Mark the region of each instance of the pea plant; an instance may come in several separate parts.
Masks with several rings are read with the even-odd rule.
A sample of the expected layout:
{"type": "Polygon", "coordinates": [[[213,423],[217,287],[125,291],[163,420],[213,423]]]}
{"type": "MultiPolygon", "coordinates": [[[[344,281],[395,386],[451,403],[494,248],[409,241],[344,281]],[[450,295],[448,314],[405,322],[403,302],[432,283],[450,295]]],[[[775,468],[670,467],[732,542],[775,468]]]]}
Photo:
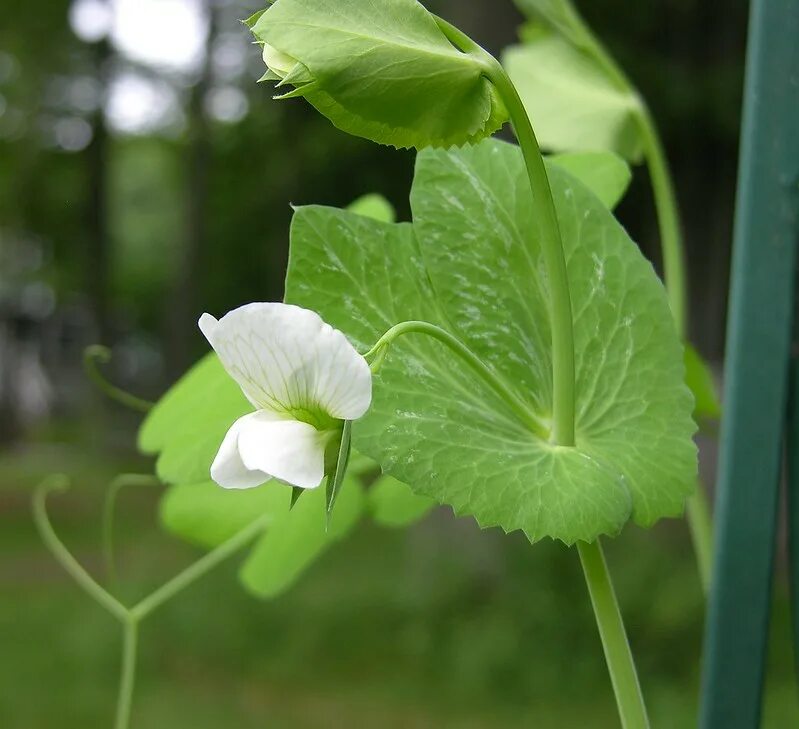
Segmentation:
{"type": "Polygon", "coordinates": [[[45,541],[72,576],[122,623],[125,636],[117,728],[129,726],[139,623],[159,606],[225,558],[252,544],[239,576],[247,589],[263,598],[279,595],[321,551],[348,533],[365,514],[392,527],[411,524],[440,503],[488,528],[523,532],[531,543],[550,538],[575,548],[583,567],[623,727],[648,727],[647,712],[599,538],[617,536],[629,521],[644,527],[688,509],[703,576],[709,562],[707,510],[698,493],[694,418],[718,414],[707,368],[693,349],[684,347],[686,298],[679,221],[668,169],[654,124],[642,98],[567,0],[518,0],[531,20],[501,63],[470,38],[414,0],[277,0],[247,21],[280,99],[304,99],[342,131],[383,144],[418,150],[410,201],[413,222],[397,222],[388,202],[372,194],[343,209],[309,205],[294,210],[284,303],[250,303],[219,318],[204,313],[198,324],[213,349],[153,407],[100,382],[111,394],[148,413],[140,432],[140,449],[157,456],[156,477],[123,477],[110,488],[105,531],[109,572],[113,576],[112,529],[113,499],[122,484],[169,483],[160,510],[167,529],[212,551],[130,609],[72,559],[50,526],[45,507],[46,486],[35,496],[36,519],[45,541]],[[627,161],[648,163],[658,210],[668,291],[611,212],[631,180],[627,161]],[[518,144],[492,138],[509,121],[518,144]],[[538,141],[556,154],[544,159],[538,141]]]}

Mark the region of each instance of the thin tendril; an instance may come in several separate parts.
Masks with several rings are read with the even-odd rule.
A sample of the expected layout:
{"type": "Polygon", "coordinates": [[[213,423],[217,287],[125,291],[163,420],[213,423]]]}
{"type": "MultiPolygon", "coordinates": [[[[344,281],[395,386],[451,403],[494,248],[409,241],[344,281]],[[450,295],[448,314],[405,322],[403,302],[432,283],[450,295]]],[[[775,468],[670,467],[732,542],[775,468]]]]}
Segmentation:
{"type": "Polygon", "coordinates": [[[130,486],[157,486],[162,484],[156,476],[144,474],[122,474],[113,479],[110,483],[106,492],[102,520],[102,540],[107,582],[113,589],[117,583],[117,575],[114,556],[113,527],[116,502],[120,489],[130,486]]]}
{"type": "Polygon", "coordinates": [[[99,369],[99,364],[107,364],[111,359],[111,350],[101,345],[91,345],[84,350],[83,360],[85,372],[89,378],[106,396],[128,408],[140,412],[147,412],[154,407],[154,403],[127,392],[109,382],[99,369]]]}
{"type": "Polygon", "coordinates": [[[33,516],[35,524],[45,545],[66,571],[86,593],[123,623],[128,622],[130,615],[128,609],[94,580],[63,544],[54,531],[47,512],[46,503],[47,496],[53,492],[64,492],[70,487],[67,477],[58,475],[51,477],[42,483],[36,490],[33,497],[33,516]]]}
{"type": "MultiPolygon", "coordinates": [[[[47,479],[36,488],[32,501],[33,519],[44,544],[63,568],[90,597],[120,621],[123,627],[124,635],[120,685],[117,703],[115,729],[126,729],[129,725],[135,679],[138,630],[139,623],[161,605],[179,593],[258,536],[270,523],[271,515],[262,514],[221,545],[205,555],[143,599],[132,608],[128,608],[101,586],[74,557],[55,533],[47,512],[46,499],[51,492],[65,492],[70,486],[67,476],[57,475],[47,479]]],[[[106,503],[106,513],[112,513],[115,494],[122,486],[134,483],[143,484],[149,477],[129,475],[121,477],[111,484],[109,499],[106,503]]]]}
{"type": "Polygon", "coordinates": [[[262,514],[229,539],[202,557],[136,604],[130,611],[132,617],[138,620],[143,619],[168,600],[176,595],[257,537],[268,527],[273,517],[269,514],[262,514]]]}

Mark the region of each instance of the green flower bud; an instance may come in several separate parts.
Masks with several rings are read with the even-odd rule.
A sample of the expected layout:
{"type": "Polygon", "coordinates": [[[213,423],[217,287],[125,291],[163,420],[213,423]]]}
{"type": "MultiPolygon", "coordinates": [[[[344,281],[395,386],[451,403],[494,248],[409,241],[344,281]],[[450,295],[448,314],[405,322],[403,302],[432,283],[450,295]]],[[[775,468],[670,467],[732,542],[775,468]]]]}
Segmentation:
{"type": "Polygon", "coordinates": [[[491,82],[485,77],[485,60],[456,48],[441,30],[434,16],[415,0],[276,0],[267,10],[248,21],[257,40],[263,44],[267,73],[264,78],[278,81],[278,87],[294,87],[278,98],[302,96],[343,131],[397,147],[451,146],[477,141],[500,128],[508,116],[491,82]]]}
{"type": "Polygon", "coordinates": [[[263,60],[269,71],[280,80],[285,78],[297,64],[296,60],[286,54],[282,53],[273,47],[265,43],[263,46],[263,60]]]}

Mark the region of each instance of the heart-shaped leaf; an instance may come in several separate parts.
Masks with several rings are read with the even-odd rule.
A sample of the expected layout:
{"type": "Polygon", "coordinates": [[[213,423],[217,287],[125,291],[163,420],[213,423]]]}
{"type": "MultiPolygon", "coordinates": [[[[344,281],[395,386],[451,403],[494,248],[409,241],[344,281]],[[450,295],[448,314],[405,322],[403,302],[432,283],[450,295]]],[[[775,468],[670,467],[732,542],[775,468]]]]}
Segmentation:
{"type": "MultiPolygon", "coordinates": [[[[549,172],[564,241],[574,306],[577,377],[577,448],[556,447],[533,433],[468,368],[437,342],[413,334],[395,344],[377,377],[371,413],[353,426],[353,446],[378,461],[383,469],[420,493],[452,506],[458,514],[472,514],[481,525],[523,530],[532,541],[548,536],[570,543],[616,533],[631,515],[638,524],[649,525],[662,516],[679,514],[696,478],[691,395],[683,383],[682,354],[662,287],[652,268],[601,202],[572,176],[551,164],[549,172]]],[[[547,284],[521,155],[517,147],[490,140],[470,149],[420,153],[412,197],[414,224],[388,225],[329,208],[299,208],[293,222],[287,300],[317,310],[364,349],[398,321],[419,319],[437,323],[459,337],[508,383],[541,421],[551,420],[551,359],[547,284]]]]}

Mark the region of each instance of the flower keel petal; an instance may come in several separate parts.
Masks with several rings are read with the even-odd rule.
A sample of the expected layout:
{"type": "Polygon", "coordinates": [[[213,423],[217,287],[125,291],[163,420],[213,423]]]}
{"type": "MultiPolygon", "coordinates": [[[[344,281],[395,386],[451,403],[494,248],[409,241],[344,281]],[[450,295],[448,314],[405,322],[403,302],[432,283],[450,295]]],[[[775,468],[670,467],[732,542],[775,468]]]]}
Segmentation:
{"type": "Polygon", "coordinates": [[[242,428],[256,413],[252,413],[237,420],[228,431],[211,466],[210,475],[213,481],[224,488],[231,489],[246,489],[258,486],[270,480],[271,476],[264,472],[247,468],[242,459],[239,452],[239,439],[242,428]]]}
{"type": "Polygon", "coordinates": [[[324,476],[324,457],[325,445],[332,435],[331,431],[319,431],[307,423],[291,420],[277,420],[272,413],[260,411],[243,418],[238,440],[238,449],[242,462],[249,471],[261,471],[294,486],[310,489],[318,487],[324,476]]]}

